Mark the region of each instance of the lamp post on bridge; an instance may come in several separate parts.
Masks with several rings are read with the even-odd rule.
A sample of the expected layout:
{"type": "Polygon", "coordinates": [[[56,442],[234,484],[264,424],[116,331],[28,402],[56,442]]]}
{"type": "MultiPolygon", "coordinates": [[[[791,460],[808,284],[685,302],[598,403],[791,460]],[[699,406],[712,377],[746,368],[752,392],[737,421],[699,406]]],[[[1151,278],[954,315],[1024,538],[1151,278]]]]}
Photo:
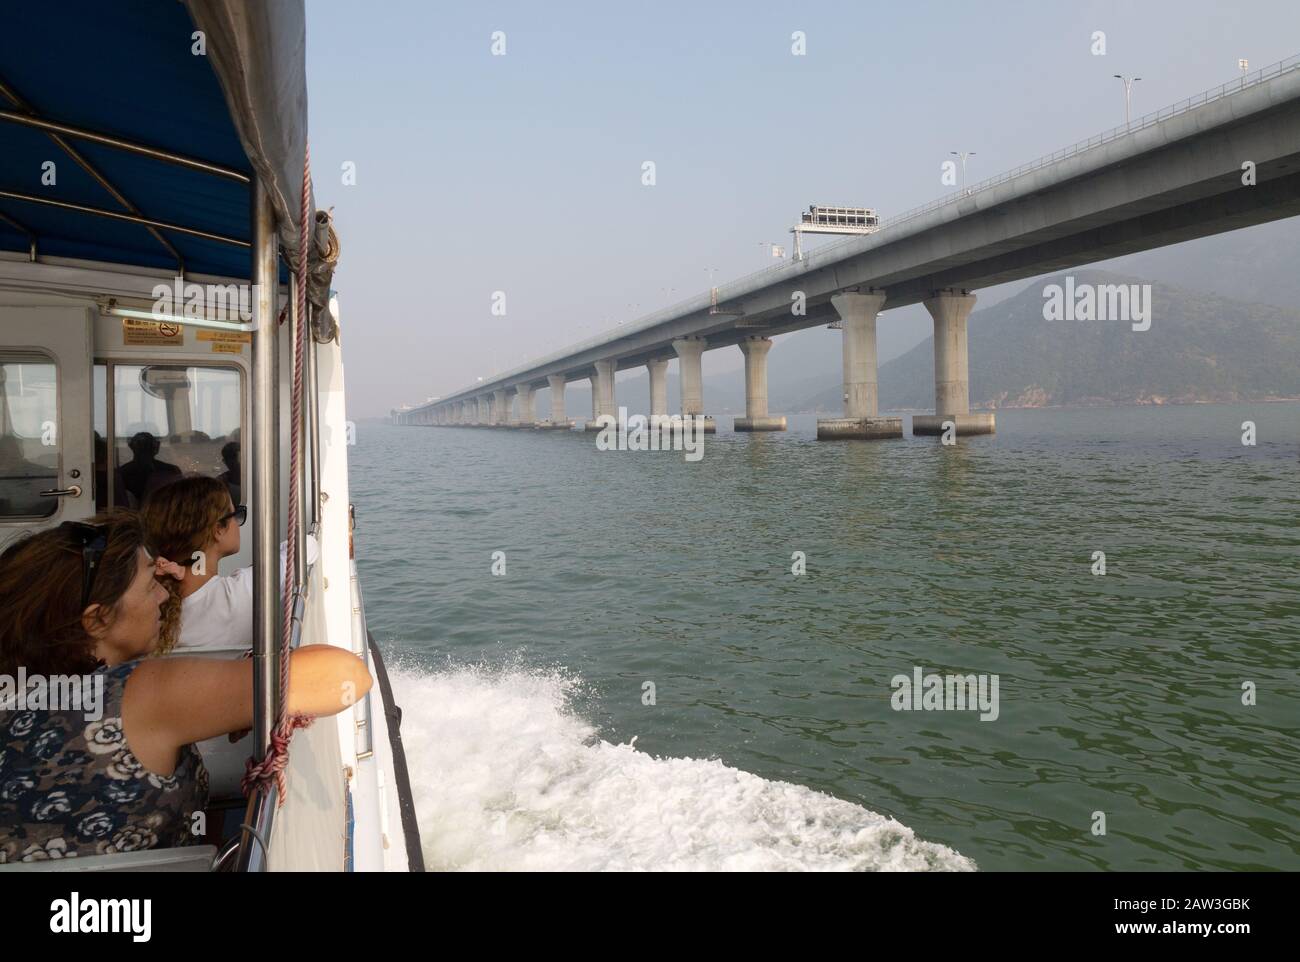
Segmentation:
{"type": "Polygon", "coordinates": [[[1131,121],[1131,92],[1133,84],[1141,80],[1141,77],[1135,77],[1129,78],[1119,74],[1113,75],[1116,79],[1120,79],[1124,83],[1125,105],[1125,123],[1126,127],[1130,125],[1131,121]]]}
{"type": "Polygon", "coordinates": [[[973,156],[978,152],[970,151],[950,151],[951,155],[959,157],[961,162],[961,181],[960,188],[964,191],[967,183],[966,170],[966,164],[968,156],[973,156]]]}

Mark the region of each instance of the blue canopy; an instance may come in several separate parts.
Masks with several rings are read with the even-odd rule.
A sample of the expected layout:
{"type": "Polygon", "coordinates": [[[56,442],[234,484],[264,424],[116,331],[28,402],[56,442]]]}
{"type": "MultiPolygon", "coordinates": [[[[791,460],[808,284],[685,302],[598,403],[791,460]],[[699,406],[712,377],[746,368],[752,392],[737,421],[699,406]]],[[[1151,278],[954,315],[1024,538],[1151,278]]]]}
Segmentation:
{"type": "MultiPolygon", "coordinates": [[[[51,0],[6,5],[0,30],[0,111],[22,114],[202,161],[268,184],[283,247],[296,251],[306,133],[305,26],[301,0],[188,0],[51,0]],[[196,31],[202,31],[203,52],[196,54],[196,31]]],[[[250,239],[250,183],[60,133],[95,173],[87,171],[48,131],[0,117],[0,191],[124,213],[246,242],[250,239]]],[[[0,250],[27,252],[34,241],[37,254],[176,270],[180,256],[186,272],[247,278],[250,271],[249,248],[167,229],[126,222],[0,195],[0,250]]]]}

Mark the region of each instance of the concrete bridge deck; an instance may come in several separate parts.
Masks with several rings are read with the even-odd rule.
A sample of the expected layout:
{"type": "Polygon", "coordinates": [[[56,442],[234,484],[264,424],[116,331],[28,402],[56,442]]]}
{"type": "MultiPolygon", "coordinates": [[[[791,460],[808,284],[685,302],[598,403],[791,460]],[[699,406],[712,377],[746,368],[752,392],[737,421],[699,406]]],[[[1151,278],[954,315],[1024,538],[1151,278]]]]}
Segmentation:
{"type": "Polygon", "coordinates": [[[941,421],[952,420],[960,434],[993,429],[993,416],[969,414],[965,323],[974,303],[972,290],[1300,214],[1300,60],[1297,56],[895,218],[876,233],[816,249],[800,260],[758,272],[419,407],[394,413],[399,423],[534,423],[532,395],[545,386],[561,399],[555,425],[564,427],[563,383],[587,378],[593,382],[593,417],[612,413],[614,372],[647,365],[651,376],[650,414],[666,414],[666,362],[676,355],[681,366],[683,416],[705,416],[698,356],[704,351],[738,344],[747,358],[747,410],[736,429],[780,429],[785,423],[766,411],[766,357],[772,335],[840,321],[845,343],[845,423],[829,426],[825,436],[893,436],[892,425],[877,425],[875,323],[878,311],[923,301],[935,319],[936,416],[918,419],[914,431],[936,434],[941,421]]]}

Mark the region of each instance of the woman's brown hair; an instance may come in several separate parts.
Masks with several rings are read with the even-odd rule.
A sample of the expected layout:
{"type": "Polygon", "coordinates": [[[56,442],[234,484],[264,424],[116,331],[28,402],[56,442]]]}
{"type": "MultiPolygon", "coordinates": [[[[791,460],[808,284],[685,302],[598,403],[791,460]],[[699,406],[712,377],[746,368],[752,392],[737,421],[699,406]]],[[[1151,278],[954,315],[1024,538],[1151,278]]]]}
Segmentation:
{"type": "MultiPolygon", "coordinates": [[[[203,551],[212,539],[212,531],[222,517],[228,513],[230,500],[227,485],[218,478],[206,476],[191,476],[169,484],[153,492],[146,501],[141,512],[146,544],[151,552],[186,567],[193,563],[195,553],[203,551]]],[[[181,583],[172,578],[162,579],[169,596],[162,608],[162,621],[156,655],[171,651],[179,639],[182,606],[181,583]]]]}
{"type": "MultiPolygon", "coordinates": [[[[0,554],[0,673],[15,675],[20,666],[35,674],[84,674],[92,671],[100,664],[94,653],[94,641],[83,626],[84,551],[85,538],[74,523],[65,523],[15,541],[0,554]]],[[[137,575],[139,550],[145,543],[139,519],[132,511],[120,510],[94,517],[87,523],[101,527],[106,537],[106,547],[98,562],[86,607],[98,603],[111,620],[114,608],[137,575]]]]}

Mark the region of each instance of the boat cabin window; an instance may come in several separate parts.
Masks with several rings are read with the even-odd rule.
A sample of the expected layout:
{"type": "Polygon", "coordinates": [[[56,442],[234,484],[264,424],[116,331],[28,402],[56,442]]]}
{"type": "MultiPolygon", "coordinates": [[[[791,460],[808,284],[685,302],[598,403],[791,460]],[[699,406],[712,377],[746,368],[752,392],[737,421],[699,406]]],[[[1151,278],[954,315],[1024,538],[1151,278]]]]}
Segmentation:
{"type": "Polygon", "coordinates": [[[241,437],[242,433],[242,379],[239,371],[233,367],[112,362],[95,366],[95,457],[97,509],[112,505],[138,509],[153,490],[192,473],[218,477],[227,484],[233,504],[241,503],[242,481],[241,437]]]}
{"type": "Polygon", "coordinates": [[[0,355],[0,518],[44,518],[53,515],[59,506],[57,497],[41,497],[40,491],[58,488],[60,460],[60,442],[57,435],[58,413],[58,374],[56,365],[51,359],[37,355],[0,355]]]}

